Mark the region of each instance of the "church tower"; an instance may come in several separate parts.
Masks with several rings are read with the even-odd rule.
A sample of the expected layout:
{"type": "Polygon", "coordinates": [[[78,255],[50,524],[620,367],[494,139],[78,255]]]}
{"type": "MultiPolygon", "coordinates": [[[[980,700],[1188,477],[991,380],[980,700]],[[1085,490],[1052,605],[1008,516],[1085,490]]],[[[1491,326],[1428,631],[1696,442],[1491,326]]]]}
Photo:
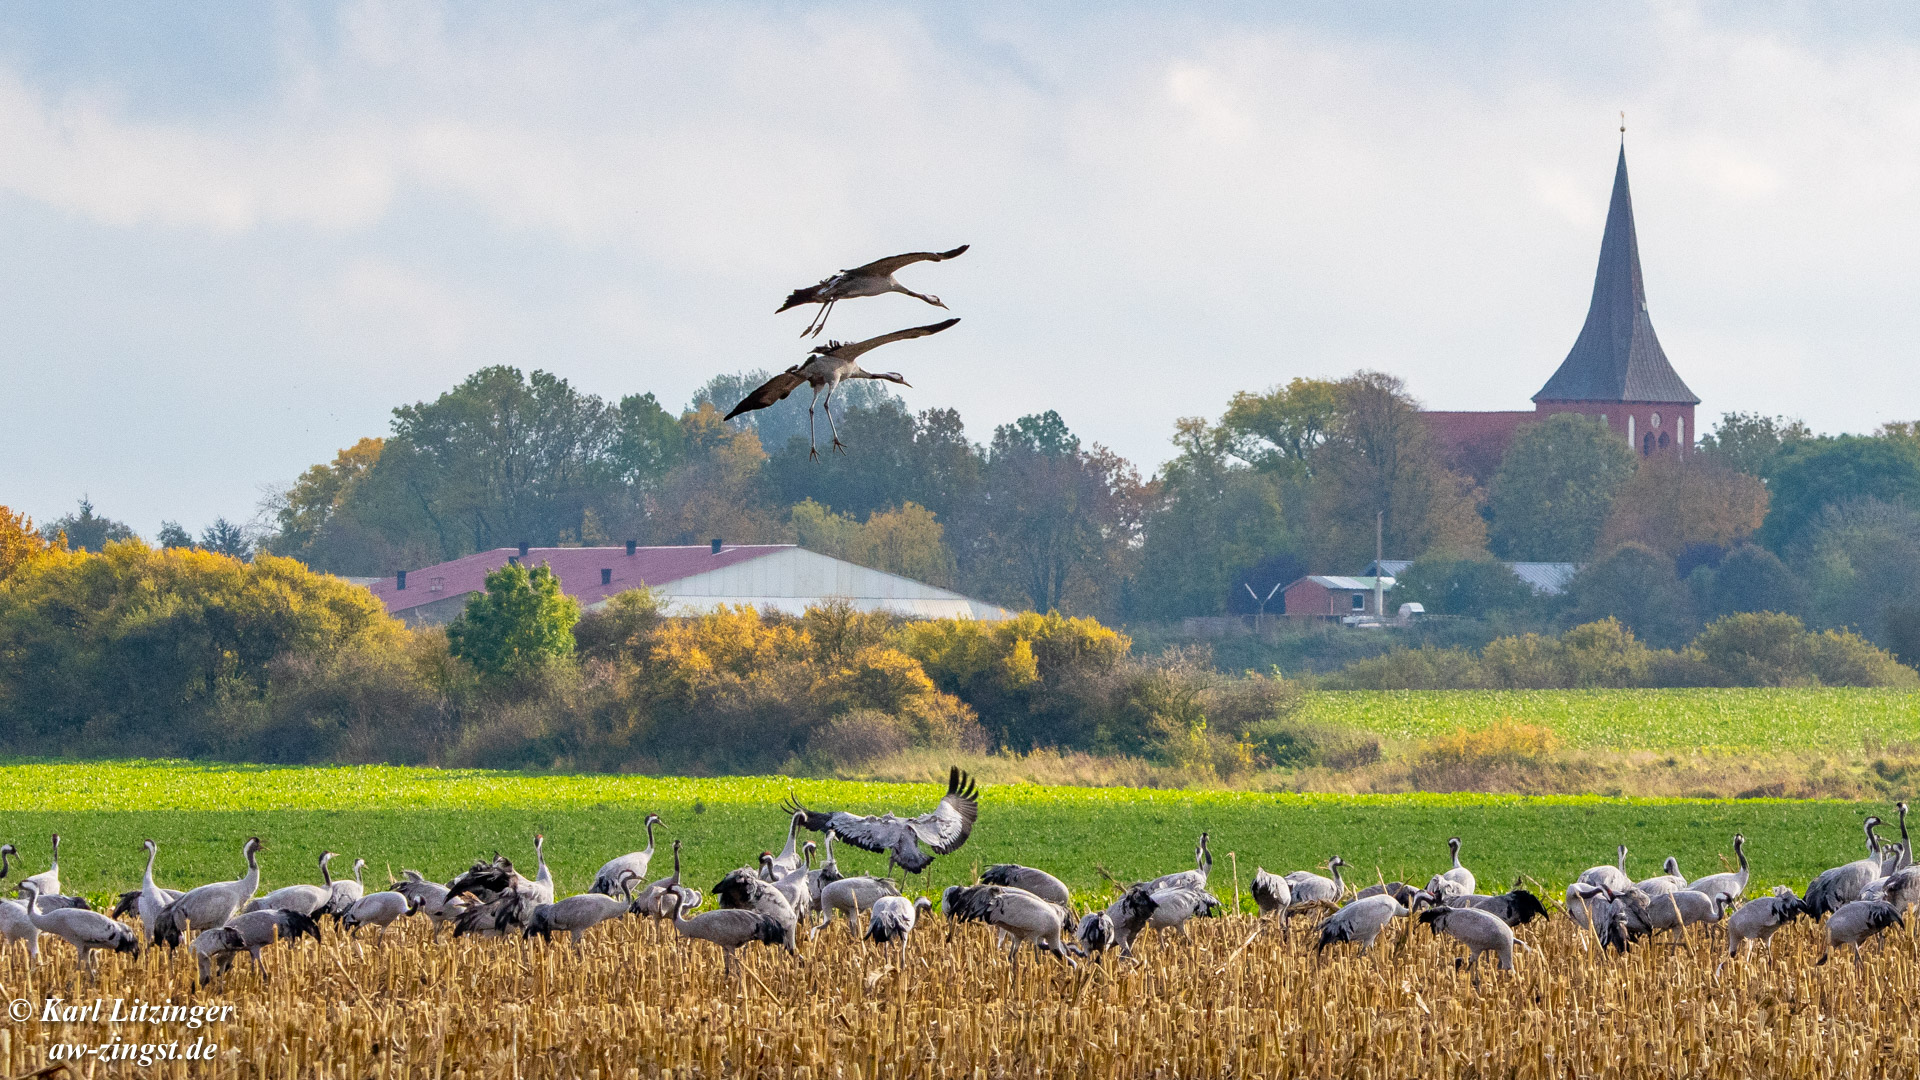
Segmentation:
{"type": "Polygon", "coordinates": [[[1650,321],[1641,269],[1623,146],[1618,161],[1589,312],[1583,327],[1567,357],[1533,399],[1537,418],[1568,412],[1604,417],[1612,430],[1644,455],[1671,454],[1685,457],[1697,432],[1694,413],[1699,401],[1670,365],[1650,321]]]}

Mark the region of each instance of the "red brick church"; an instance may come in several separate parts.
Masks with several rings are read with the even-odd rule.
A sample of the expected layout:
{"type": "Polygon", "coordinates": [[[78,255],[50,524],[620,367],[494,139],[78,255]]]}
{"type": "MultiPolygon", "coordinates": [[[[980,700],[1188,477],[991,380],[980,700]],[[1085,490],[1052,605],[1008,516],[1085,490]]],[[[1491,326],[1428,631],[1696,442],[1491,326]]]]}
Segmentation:
{"type": "Polygon", "coordinates": [[[1650,321],[1640,263],[1623,146],[1619,157],[1589,312],[1584,325],[1568,356],[1533,399],[1534,410],[1486,412],[1435,411],[1424,414],[1434,438],[1453,467],[1483,480],[1492,475],[1519,425],[1558,413],[1580,413],[1605,418],[1610,428],[1645,455],[1686,455],[1696,434],[1695,408],[1699,401],[1668,362],[1650,321]]]}

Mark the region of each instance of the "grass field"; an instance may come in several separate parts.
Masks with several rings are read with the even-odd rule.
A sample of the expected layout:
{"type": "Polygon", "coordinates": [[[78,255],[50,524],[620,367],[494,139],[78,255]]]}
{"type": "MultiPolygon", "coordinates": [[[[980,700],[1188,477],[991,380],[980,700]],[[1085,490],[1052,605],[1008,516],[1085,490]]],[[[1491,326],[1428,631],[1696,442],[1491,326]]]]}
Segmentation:
{"type": "Polygon", "coordinates": [[[1865,745],[1920,744],[1920,693],[1852,688],[1784,688],[1780,689],[1671,689],[1568,691],[1320,691],[1309,695],[1305,713],[1314,720],[1357,727],[1393,739],[1421,739],[1485,726],[1506,719],[1549,727],[1570,747],[1663,751],[1673,749],[1797,751],[1809,750],[1858,751],[1865,745]]]}
{"type": "MultiPolygon", "coordinates": [[[[563,893],[583,890],[603,860],[644,846],[643,817],[656,810],[666,821],[655,866],[667,873],[671,839],[684,839],[688,878],[703,887],[783,842],[786,822],[777,805],[790,790],[811,807],[914,813],[933,805],[940,788],[763,777],[706,779],[544,775],[383,767],[293,768],[153,762],[0,765],[0,821],[0,838],[20,846],[26,874],[45,868],[49,832],[63,833],[62,869],[67,888],[98,897],[138,884],[147,836],[161,843],[160,881],[175,887],[240,876],[240,841],[255,833],[265,840],[263,889],[317,879],[313,860],[324,847],[367,859],[373,883],[406,866],[443,880],[497,848],[532,873],[531,833],[545,832],[548,856],[563,893]]],[[[1611,860],[1615,843],[1628,843],[1635,876],[1650,876],[1670,853],[1690,876],[1723,868],[1735,830],[1746,833],[1756,888],[1784,882],[1800,889],[1813,874],[1861,854],[1859,822],[1870,812],[1893,818],[1888,806],[1838,801],[1629,799],[1460,795],[1338,796],[1018,786],[983,788],[981,819],[968,845],[909,886],[929,890],[971,880],[976,866],[1012,860],[1047,868],[1084,893],[1105,892],[1099,865],[1125,880],[1187,868],[1197,833],[1210,830],[1217,859],[1213,883],[1224,900],[1233,890],[1229,851],[1237,852],[1243,891],[1256,864],[1278,871],[1312,867],[1339,853],[1368,884],[1376,876],[1423,881],[1443,866],[1448,835],[1464,837],[1463,859],[1494,892],[1523,871],[1557,889],[1583,868],[1611,860]]],[[[842,847],[842,871],[881,871],[884,859],[842,847]]]]}

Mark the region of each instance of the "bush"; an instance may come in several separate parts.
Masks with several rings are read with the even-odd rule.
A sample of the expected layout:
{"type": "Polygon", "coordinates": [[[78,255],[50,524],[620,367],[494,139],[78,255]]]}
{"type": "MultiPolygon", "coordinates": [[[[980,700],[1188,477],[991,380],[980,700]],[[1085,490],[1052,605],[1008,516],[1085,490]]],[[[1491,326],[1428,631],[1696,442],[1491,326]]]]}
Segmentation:
{"type": "Polygon", "coordinates": [[[575,646],[573,630],[581,615],[578,601],[562,593],[557,576],[545,565],[530,569],[517,563],[511,563],[487,574],[485,591],[469,595],[463,613],[446,628],[451,651],[488,677],[503,678],[525,674],[558,658],[570,656],[575,646]]]}
{"type": "Polygon", "coordinates": [[[909,745],[907,734],[899,720],[881,711],[870,709],[857,709],[840,715],[814,731],[807,743],[807,755],[818,763],[840,770],[858,769],[876,760],[899,753],[909,745]]]}
{"type": "Polygon", "coordinates": [[[1559,749],[1560,739],[1551,729],[1543,726],[1521,723],[1505,718],[1485,728],[1472,730],[1463,727],[1448,735],[1428,740],[1418,752],[1421,763],[1442,767],[1540,763],[1550,758],[1559,749]]]}
{"type": "Polygon", "coordinates": [[[1899,687],[1920,687],[1920,672],[1901,664],[1893,654],[1848,631],[1830,630],[1809,636],[1812,672],[1819,682],[1828,686],[1899,687]]]}
{"type": "Polygon", "coordinates": [[[1099,743],[1112,691],[1112,678],[1132,647],[1129,639],[1093,620],[1028,612],[995,624],[953,618],[904,624],[894,638],[896,647],[919,662],[940,691],[954,695],[987,720],[989,732],[1000,745],[1019,750],[1048,746],[1090,748],[1099,743]]]}
{"type": "Polygon", "coordinates": [[[1330,689],[1355,690],[1482,689],[1487,683],[1487,673],[1480,660],[1467,649],[1423,647],[1416,649],[1396,648],[1381,656],[1360,659],[1325,677],[1321,682],[1330,689]]]}
{"type": "Polygon", "coordinates": [[[1400,577],[1394,591],[1396,601],[1421,603],[1428,613],[1479,618],[1495,613],[1523,611],[1532,605],[1534,598],[1531,588],[1504,564],[1489,557],[1459,558],[1430,553],[1414,561],[1400,577]]]}
{"type": "Polygon", "coordinates": [[[1731,684],[1745,686],[1783,686],[1806,685],[1817,681],[1812,670],[1812,652],[1804,624],[1795,616],[1772,613],[1741,613],[1714,620],[1694,641],[1693,648],[1704,662],[1725,675],[1731,684]]]}

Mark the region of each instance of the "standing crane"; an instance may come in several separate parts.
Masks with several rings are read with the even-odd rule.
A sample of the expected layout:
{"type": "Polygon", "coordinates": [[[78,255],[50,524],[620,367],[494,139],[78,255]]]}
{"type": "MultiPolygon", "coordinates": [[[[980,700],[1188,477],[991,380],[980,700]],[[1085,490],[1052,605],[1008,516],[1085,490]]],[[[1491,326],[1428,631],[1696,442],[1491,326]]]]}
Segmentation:
{"type": "Polygon", "coordinates": [[[1576,884],[1582,884],[1615,890],[1621,890],[1629,887],[1634,883],[1625,870],[1628,848],[1624,843],[1617,846],[1617,863],[1613,865],[1597,865],[1582,872],[1576,880],[1576,884]]]}
{"type": "Polygon", "coordinates": [[[1447,882],[1450,891],[1457,890],[1454,895],[1471,895],[1475,893],[1476,879],[1472,872],[1463,866],[1460,859],[1460,853],[1462,842],[1460,836],[1449,837],[1447,842],[1451,857],[1451,868],[1437,875],[1447,882]]]}
{"type": "Polygon", "coordinates": [[[1878,841],[1873,830],[1883,822],[1876,816],[1868,816],[1863,823],[1869,853],[1868,857],[1832,868],[1818,875],[1808,886],[1804,899],[1810,915],[1817,920],[1851,902],[1860,900],[1867,887],[1882,876],[1882,864],[1878,855],[1878,841]]]}
{"type": "Polygon", "coordinates": [[[959,922],[974,921],[983,922],[1005,933],[1011,940],[1009,955],[1012,966],[1012,979],[1017,985],[1019,952],[1022,946],[1030,943],[1039,951],[1050,952],[1073,968],[1077,966],[1068,954],[1063,941],[1067,910],[1021,889],[993,885],[949,886],[943,894],[942,908],[949,918],[959,922]]]}
{"type": "Polygon", "coordinates": [[[229,920],[257,891],[259,880],[257,854],[262,845],[258,837],[251,837],[243,844],[243,853],[247,866],[246,872],[237,880],[203,885],[186,892],[160,912],[154,931],[154,943],[178,947],[186,933],[219,926],[229,920]]]}
{"type": "Polygon", "coordinates": [[[22,880],[16,888],[16,895],[24,898],[26,887],[31,886],[36,894],[50,899],[61,895],[61,884],[59,866],[59,849],[62,837],[54,832],[51,836],[51,855],[49,869],[22,880]]]}
{"type": "Polygon", "coordinates": [[[292,910],[309,917],[315,916],[324,910],[333,895],[332,880],[328,871],[328,862],[338,854],[331,851],[323,851],[319,857],[319,866],[324,882],[318,885],[309,884],[288,886],[249,901],[245,908],[247,912],[266,910],[292,910]]]}
{"type": "Polygon", "coordinates": [[[1053,903],[1064,905],[1071,905],[1071,897],[1068,889],[1062,881],[1047,872],[1035,868],[1014,864],[995,864],[987,868],[980,876],[981,883],[992,884],[1021,888],[1053,903]]]}
{"type": "Polygon", "coordinates": [[[932,902],[924,896],[910,902],[900,895],[878,897],[870,913],[866,939],[883,944],[898,940],[900,947],[900,965],[904,969],[908,937],[916,924],[920,915],[931,910],[932,902]]]}
{"type": "Polygon", "coordinates": [[[943,261],[957,257],[967,251],[970,244],[942,252],[912,252],[880,259],[827,277],[815,285],[793,291],[775,314],[806,304],[820,304],[821,309],[800,336],[818,335],[823,329],[828,315],[838,300],[897,293],[914,297],[934,306],[947,307],[937,296],[915,292],[899,284],[894,277],[898,271],[914,263],[943,261]]]}
{"type": "Polygon", "coordinates": [[[1151,893],[1171,889],[1206,890],[1212,864],[1212,859],[1209,847],[1209,833],[1203,831],[1200,835],[1194,854],[1196,869],[1163,875],[1146,883],[1151,893]]]}
{"type": "Polygon", "coordinates": [[[76,948],[83,966],[90,975],[98,975],[91,956],[94,951],[103,949],[115,952],[133,954],[139,951],[138,939],[127,927],[101,913],[84,909],[66,908],[45,912],[38,910],[39,892],[31,878],[22,882],[23,898],[28,915],[36,929],[60,938],[76,948]]]}
{"type": "Polygon", "coordinates": [[[1902,917],[1891,905],[1883,901],[1855,900],[1841,906],[1828,921],[1828,942],[1815,966],[1827,964],[1832,947],[1844,944],[1852,944],[1857,967],[1862,963],[1860,952],[1860,945],[1888,928],[1904,925],[1902,917]]]}
{"type": "Polygon", "coordinates": [[[644,849],[614,858],[601,867],[588,892],[612,896],[621,889],[624,874],[630,871],[635,879],[645,879],[655,848],[654,828],[664,823],[657,813],[649,813],[644,821],[648,844],[644,849]]]}
{"type": "MultiPolygon", "coordinates": [[[[1732,840],[1739,866],[1737,871],[1712,874],[1687,884],[1685,888],[1711,896],[1725,894],[1732,900],[1737,900],[1742,896],[1749,881],[1749,867],[1744,851],[1744,835],[1736,833],[1732,840]]],[[[1678,874],[1677,862],[1669,858],[1670,873],[1678,874]]]]}
{"type": "Polygon", "coordinates": [[[680,889],[680,840],[674,840],[674,872],[662,894],[674,899],[673,922],[675,929],[682,937],[712,942],[722,948],[728,971],[737,966],[735,951],[743,945],[756,942],[772,945],[786,945],[792,952],[791,927],[761,911],[743,907],[726,907],[687,918],[686,911],[693,905],[693,898],[680,889]]]}
{"type": "Polygon", "coordinates": [[[895,341],[926,336],[946,330],[961,320],[954,318],[938,323],[901,330],[856,342],[845,343],[833,341],[815,348],[806,360],[774,376],[750,393],[730,410],[723,419],[730,420],[744,413],[766,408],[784,399],[801,384],[812,387],[813,399],[809,405],[810,460],[818,458],[814,413],[825,391],[824,407],[829,421],[833,449],[844,451],[831,410],[831,396],[840,383],[849,379],[873,379],[911,386],[898,372],[875,373],[866,371],[857,364],[858,357],[873,349],[895,341]]]}

